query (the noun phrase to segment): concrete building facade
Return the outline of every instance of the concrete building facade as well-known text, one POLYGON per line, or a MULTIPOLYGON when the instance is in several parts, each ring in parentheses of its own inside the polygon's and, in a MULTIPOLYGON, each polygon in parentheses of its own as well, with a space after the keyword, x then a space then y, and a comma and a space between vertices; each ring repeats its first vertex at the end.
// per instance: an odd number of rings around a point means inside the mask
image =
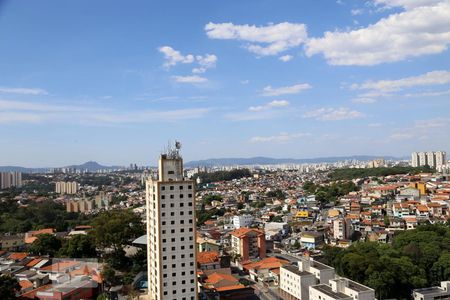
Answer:
POLYGON ((148 290, 150 300, 175 299, 193 300, 197 298, 196 250, 195 229, 195 206, 194 202, 195 190, 194 181, 186 180, 183 176, 183 161, 177 148, 166 154, 161 155, 159 162, 158 178, 146 180, 147 231, 148 290))

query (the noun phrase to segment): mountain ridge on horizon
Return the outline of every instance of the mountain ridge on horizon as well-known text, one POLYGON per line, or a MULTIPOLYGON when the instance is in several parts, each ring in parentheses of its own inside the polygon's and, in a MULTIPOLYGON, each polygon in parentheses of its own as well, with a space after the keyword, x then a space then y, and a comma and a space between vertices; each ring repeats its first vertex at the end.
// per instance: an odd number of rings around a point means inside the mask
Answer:
MULTIPOLYGON (((408 158, 405 156, 401 157, 387 156, 363 155, 354 155, 350 156, 333 156, 327 157, 305 158, 298 159, 294 158, 274 158, 262 156, 259 156, 244 158, 233 157, 229 158, 212 158, 201 160, 193 160, 185 163, 185 167, 191 167, 204 166, 208 167, 217 166, 244 165, 262 165, 291 164, 314 163, 331 163, 346 160, 352 160, 367 161, 379 158, 383 158, 387 160, 403 160, 408 158)), ((81 170, 87 170, 91 172, 95 172, 99 170, 107 170, 124 168, 124 166, 106 166, 94 161, 89 161, 78 165, 70 165, 56 168, 69 168, 81 170)), ((0 172, 13 172, 15 171, 25 173, 44 172, 55 168, 51 167, 38 167, 6 166, 0 166, 0 172)))

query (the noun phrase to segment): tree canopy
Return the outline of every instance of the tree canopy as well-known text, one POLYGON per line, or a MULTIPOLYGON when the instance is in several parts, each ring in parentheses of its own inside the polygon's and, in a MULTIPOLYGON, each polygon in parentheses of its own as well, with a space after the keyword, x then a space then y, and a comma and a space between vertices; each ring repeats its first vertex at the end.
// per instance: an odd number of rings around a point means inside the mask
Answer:
POLYGON ((373 177, 403 174, 416 174, 424 172, 432 172, 436 171, 428 166, 418 167, 406 167, 397 166, 393 167, 367 168, 344 168, 336 169, 329 174, 329 178, 332 180, 349 180, 359 178, 373 177))
POLYGON ((17 279, 14 277, 7 275, 0 275, 0 291, 1 299, 4 300, 12 300, 16 299, 16 292, 21 290, 21 288, 17 279))
POLYGON ((89 234, 93 237, 95 245, 100 248, 111 248, 115 251, 122 248, 122 246, 128 244, 133 240, 145 233, 144 226, 140 217, 128 210, 114 210, 100 213, 92 222, 93 229, 89 234))
POLYGON ((48 255, 52 257, 59 251, 62 245, 62 241, 57 237, 51 234, 42 234, 38 235, 36 240, 31 244, 29 249, 30 253, 37 255, 48 255))
POLYGON ((345 276, 369 286, 375 289, 377 298, 381 299, 392 298, 402 299, 409 298, 412 289, 438 285, 441 281, 450 279, 450 227, 446 225, 423 225, 414 230, 403 231, 395 233, 393 244, 381 244, 374 242, 356 242, 346 249, 340 249, 333 247, 325 247, 324 252, 324 262, 334 266, 338 274, 345 276))
POLYGON ((208 183, 220 181, 229 181, 234 179, 238 179, 251 176, 251 174, 250 170, 246 169, 233 169, 235 170, 225 171, 219 171, 210 173, 202 172, 195 175, 194 174, 194 179, 195 181, 199 176, 203 183, 208 183))

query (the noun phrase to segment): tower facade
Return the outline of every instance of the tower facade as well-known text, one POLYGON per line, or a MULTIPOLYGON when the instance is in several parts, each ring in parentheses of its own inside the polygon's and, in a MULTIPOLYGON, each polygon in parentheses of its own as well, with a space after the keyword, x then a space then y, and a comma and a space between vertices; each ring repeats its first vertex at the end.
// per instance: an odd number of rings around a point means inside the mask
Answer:
POLYGON ((159 162, 158 179, 151 178, 146 181, 147 230, 148 291, 150 299, 155 300, 178 299, 193 300, 197 299, 197 287, 195 233, 195 205, 194 201, 195 193, 194 181, 185 180, 183 174, 183 162, 177 147, 160 156, 159 162))

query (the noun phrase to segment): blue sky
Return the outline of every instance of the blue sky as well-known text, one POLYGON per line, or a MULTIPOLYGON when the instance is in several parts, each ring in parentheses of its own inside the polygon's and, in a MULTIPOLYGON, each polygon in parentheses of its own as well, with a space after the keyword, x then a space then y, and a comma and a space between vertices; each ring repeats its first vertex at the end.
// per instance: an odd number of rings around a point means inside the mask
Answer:
POLYGON ((168 140, 181 139, 185 160, 219 157, 239 157, 262 156, 299 158, 361 154, 404 156, 415 150, 449 150, 450 108, 450 0, 286 1, 251 0, 241 1, 46 1, 0 1, 0 136, 1 142, 0 165, 59 166, 93 160, 106 164, 153 164, 168 140))

